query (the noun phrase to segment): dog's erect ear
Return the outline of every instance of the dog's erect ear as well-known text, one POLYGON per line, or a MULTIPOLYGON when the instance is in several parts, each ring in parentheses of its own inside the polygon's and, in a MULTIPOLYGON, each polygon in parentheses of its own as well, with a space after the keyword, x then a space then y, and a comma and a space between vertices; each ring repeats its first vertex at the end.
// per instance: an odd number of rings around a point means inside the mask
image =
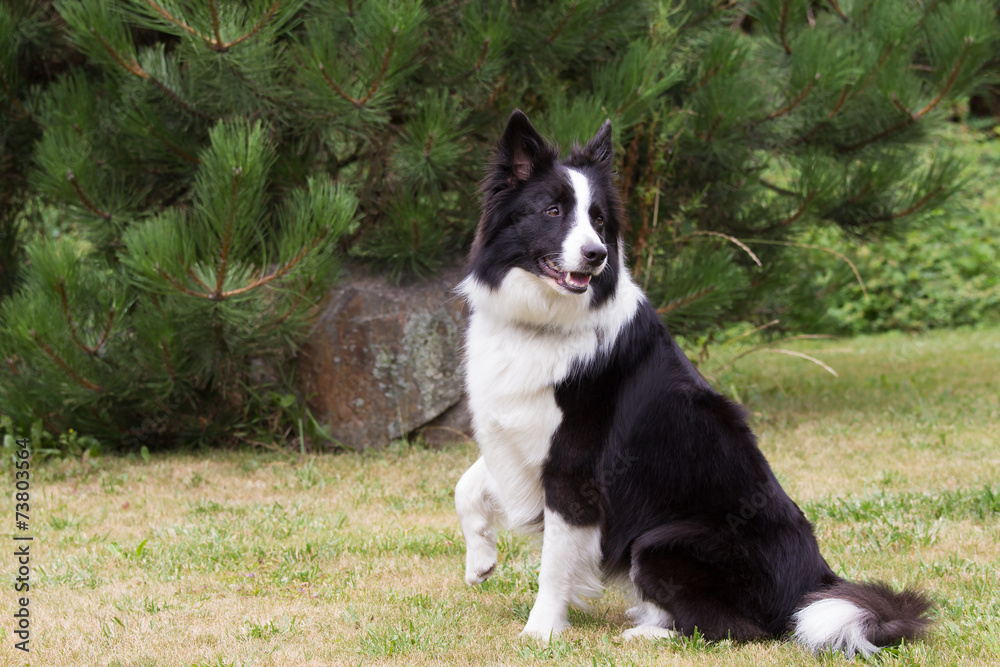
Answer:
POLYGON ((548 152, 545 142, 532 125, 526 115, 519 110, 515 109, 498 144, 497 151, 497 157, 498 165, 507 169, 515 182, 522 182, 530 176, 540 156, 548 152))
POLYGON ((612 140, 612 128, 610 118, 603 123, 603 124, 594 137, 589 140, 584 148, 584 154, 591 160, 596 163, 609 166, 613 165, 614 157, 614 152, 612 140))

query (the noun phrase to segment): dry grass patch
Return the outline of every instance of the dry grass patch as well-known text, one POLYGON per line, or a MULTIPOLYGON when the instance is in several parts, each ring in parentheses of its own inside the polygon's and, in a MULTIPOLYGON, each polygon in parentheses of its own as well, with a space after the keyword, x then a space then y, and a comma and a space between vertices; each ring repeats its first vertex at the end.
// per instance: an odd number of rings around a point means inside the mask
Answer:
MULTIPOLYGON (((39 464, 33 486, 37 556, 33 592, 33 665, 225 666, 330 665, 760 665, 843 664, 841 656, 812 656, 789 643, 707 643, 698 638, 672 642, 625 644, 620 640, 627 600, 612 590, 589 613, 572 612, 573 628, 547 648, 516 639, 537 590, 537 552, 527 538, 503 535, 499 571, 482 586, 471 590, 462 583, 464 548, 453 507, 453 485, 477 454, 469 443, 435 451, 401 443, 387 452, 292 458, 257 452, 163 455, 146 462, 132 457, 39 464)), ((893 335, 801 345, 798 349, 823 358, 841 373, 836 379, 807 363, 775 355, 748 356, 718 382, 750 407, 762 445, 787 489, 817 525, 817 535, 832 567, 847 576, 921 586, 937 600, 937 625, 929 640, 884 652, 875 662, 890 665, 990 665, 1000 663, 1000 485, 1000 457, 996 433, 1000 424, 1000 330, 935 333, 918 337, 893 335)), ((11 647, 10 624, 5 622, 0 664, 23 664, 11 647)))

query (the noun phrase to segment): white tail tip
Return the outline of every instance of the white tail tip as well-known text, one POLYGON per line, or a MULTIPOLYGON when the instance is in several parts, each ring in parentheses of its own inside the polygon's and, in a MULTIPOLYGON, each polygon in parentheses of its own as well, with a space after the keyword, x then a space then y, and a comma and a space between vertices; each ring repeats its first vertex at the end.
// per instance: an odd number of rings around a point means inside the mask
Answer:
POLYGON ((797 612, 794 617, 794 626, 793 639, 815 653, 825 650, 843 651, 848 658, 858 653, 867 658, 878 651, 878 647, 869 641, 866 635, 866 630, 873 618, 871 612, 843 599, 827 598, 812 603, 797 612))

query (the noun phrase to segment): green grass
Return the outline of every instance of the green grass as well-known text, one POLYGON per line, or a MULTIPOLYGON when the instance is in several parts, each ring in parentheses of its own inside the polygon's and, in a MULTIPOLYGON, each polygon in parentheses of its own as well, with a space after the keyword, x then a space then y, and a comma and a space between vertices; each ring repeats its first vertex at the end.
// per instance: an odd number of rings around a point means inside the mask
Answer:
MULTIPOLYGON (((839 655, 812 656, 795 646, 777 641, 739 645, 702 639, 625 644, 620 640, 627 600, 612 590, 589 612, 572 611, 573 627, 547 647, 517 639, 537 590, 538 549, 530 539, 502 534, 498 573, 478 588, 463 585, 464 545, 453 508, 453 484, 477 456, 473 445, 459 444, 437 451, 400 443, 386 452, 297 458, 257 452, 70 460, 38 464, 32 488, 35 544, 32 665, 431 665, 820 665, 847 664, 839 655)), ((922 588, 936 601, 934 630, 927 639, 883 652, 873 663, 888 665, 1000 664, 1000 329, 983 329, 799 343, 792 349, 821 358, 840 373, 836 378, 800 359, 765 352, 746 357, 714 380, 747 404, 764 450, 785 487, 813 521, 826 559, 842 575, 922 588)), ((10 622, 2 622, 2 664, 23 664, 24 657, 13 654, 10 622)), ((732 352, 721 346, 702 367, 718 370, 732 352)))

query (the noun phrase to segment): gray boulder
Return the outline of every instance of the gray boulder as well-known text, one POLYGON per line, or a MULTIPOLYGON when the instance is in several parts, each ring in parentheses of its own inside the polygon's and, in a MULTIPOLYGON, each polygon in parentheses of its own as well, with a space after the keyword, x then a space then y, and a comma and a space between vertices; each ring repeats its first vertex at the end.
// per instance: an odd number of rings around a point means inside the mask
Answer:
POLYGON ((378 277, 344 278, 330 293, 314 331, 300 356, 302 387, 314 416, 342 443, 357 449, 384 447, 388 442, 420 431, 434 444, 466 439, 471 431, 463 397, 462 344, 465 317, 463 301, 452 292, 464 274, 454 269, 434 279, 400 287, 378 277))

